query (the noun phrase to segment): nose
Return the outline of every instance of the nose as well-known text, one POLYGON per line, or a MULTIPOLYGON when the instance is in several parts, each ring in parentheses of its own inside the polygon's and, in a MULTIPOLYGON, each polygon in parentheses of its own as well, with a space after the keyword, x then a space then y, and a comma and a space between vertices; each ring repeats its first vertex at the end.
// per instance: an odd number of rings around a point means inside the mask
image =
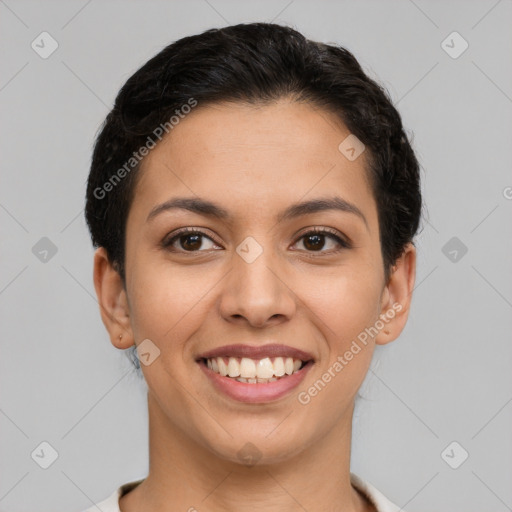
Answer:
POLYGON ((284 271, 283 265, 270 249, 265 248, 261 254, 253 261, 247 260, 237 253, 233 254, 231 270, 223 281, 223 287, 220 302, 220 311, 223 318, 232 323, 244 324, 259 328, 267 326, 277 325, 291 319, 296 309, 296 300, 293 292, 284 271))

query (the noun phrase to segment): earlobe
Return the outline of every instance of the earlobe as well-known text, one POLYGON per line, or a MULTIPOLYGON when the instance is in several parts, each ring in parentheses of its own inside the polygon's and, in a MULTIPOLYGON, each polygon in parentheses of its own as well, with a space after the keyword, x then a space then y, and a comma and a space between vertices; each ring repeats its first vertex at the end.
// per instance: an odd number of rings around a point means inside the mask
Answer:
POLYGON ((393 270, 388 282, 385 287, 382 295, 380 319, 383 325, 375 339, 376 344, 384 345, 396 339, 400 335, 406 324, 409 312, 415 280, 416 266, 416 250, 413 244, 409 242, 406 246, 403 252, 394 265, 393 270))
POLYGON ((101 314, 102 320, 110 336, 112 344, 116 347, 122 349, 129 348, 133 343, 133 338, 130 320, 129 308, 124 287, 120 275, 113 266, 104 247, 99 247, 94 254, 94 284, 101 314))

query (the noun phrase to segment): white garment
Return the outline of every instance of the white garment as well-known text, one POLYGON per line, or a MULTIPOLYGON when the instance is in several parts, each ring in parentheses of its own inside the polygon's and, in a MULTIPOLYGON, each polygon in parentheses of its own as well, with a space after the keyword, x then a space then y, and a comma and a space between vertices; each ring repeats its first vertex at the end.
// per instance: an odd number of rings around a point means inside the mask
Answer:
MULTIPOLYGON (((399 507, 390 502, 385 496, 369 483, 363 480, 355 474, 351 473, 351 484, 358 490, 368 498, 371 503, 375 506, 377 512, 405 512, 399 507)), ((99 509, 103 512, 120 512, 119 503, 119 499, 124 495, 141 483, 144 479, 126 483, 121 486, 105 500, 89 508, 82 512, 98 512, 99 509)))

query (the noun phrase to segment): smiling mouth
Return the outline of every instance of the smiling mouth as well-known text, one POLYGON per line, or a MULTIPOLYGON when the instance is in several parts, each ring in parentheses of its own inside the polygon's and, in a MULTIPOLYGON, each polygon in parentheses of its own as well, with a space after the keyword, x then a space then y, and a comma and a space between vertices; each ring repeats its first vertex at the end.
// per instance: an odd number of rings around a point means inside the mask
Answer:
POLYGON ((254 359, 243 357, 214 357, 210 358, 203 358, 198 361, 217 374, 243 383, 256 384, 263 384, 277 381, 300 371, 309 361, 305 361, 291 357, 281 357, 254 359))

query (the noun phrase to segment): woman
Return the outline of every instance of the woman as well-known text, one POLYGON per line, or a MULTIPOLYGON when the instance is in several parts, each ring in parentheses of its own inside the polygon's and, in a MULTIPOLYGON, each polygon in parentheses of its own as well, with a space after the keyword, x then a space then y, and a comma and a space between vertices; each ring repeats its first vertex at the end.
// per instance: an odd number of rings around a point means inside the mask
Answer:
POLYGON ((354 56, 343 48, 309 41, 293 29, 273 24, 256 23, 228 27, 179 40, 151 59, 124 84, 96 142, 87 190, 86 217, 95 247, 94 282, 102 318, 115 348, 136 350, 148 391, 150 466, 147 478, 125 484, 97 506, 104 512, 177 511, 394 511, 400 509, 367 482, 350 472, 351 429, 355 398, 369 368, 375 344, 386 344, 398 337, 407 320, 415 277, 416 256, 413 241, 420 220, 421 200, 418 163, 396 110, 382 88, 365 75, 354 56))

